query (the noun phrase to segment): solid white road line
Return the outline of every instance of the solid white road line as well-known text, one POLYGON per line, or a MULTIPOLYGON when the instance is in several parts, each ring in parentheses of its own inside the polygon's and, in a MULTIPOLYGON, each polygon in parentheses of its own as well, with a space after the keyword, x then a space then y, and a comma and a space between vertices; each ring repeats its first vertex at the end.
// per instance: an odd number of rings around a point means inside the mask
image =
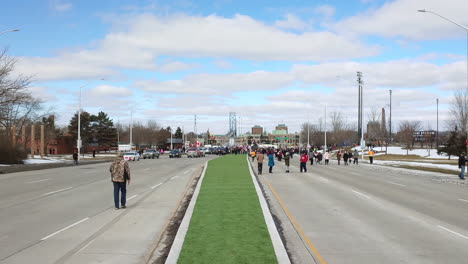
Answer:
POLYGON ((329 181, 329 180, 320 176, 321 179, 327 182, 329 181))
POLYGON ((150 170, 150 168, 146 168, 142 171, 146 171, 150 170))
POLYGON ((25 182, 28 184, 40 182, 46 181, 51 179, 43 179, 41 180, 33 181, 29 182, 25 182))
POLYGON ((465 239, 468 239, 468 237, 465 236, 449 229, 442 226, 438 225, 438 227, 451 233, 459 236, 465 239))
POLYGON ((171 179, 175 179, 179 177, 180 176, 175 176, 171 177, 171 179))
POLYGON ((87 217, 83 219, 62 229, 56 232, 41 239, 41 241, 43 241, 57 234, 66 230, 83 222, 89 219, 89 217, 87 217))
POLYGON ((88 247, 95 239, 92 240, 83 247, 76 253, 78 253, 82 251, 88 247))
POLYGON ((461 199, 457 199, 460 201, 467 202, 468 204, 468 200, 461 199))
POLYGON ((126 200, 128 201, 138 196, 139 195, 134 195, 130 197, 126 200))
POLYGON ((402 184, 401 184, 389 181, 385 181, 388 183, 400 186, 405 187, 407 186, 402 184))
POLYGON ((74 188, 72 187, 67 187, 69 188, 65 188, 60 190, 54 191, 47 193, 46 193, 41 196, 44 196, 60 192, 74 188))
POLYGON ((364 194, 354 190, 352 190, 353 192, 360 195, 370 199, 371 197, 368 196, 364 194))
POLYGON ((153 189, 163 184, 161 183, 160 183, 156 185, 151 187, 151 189, 153 189))

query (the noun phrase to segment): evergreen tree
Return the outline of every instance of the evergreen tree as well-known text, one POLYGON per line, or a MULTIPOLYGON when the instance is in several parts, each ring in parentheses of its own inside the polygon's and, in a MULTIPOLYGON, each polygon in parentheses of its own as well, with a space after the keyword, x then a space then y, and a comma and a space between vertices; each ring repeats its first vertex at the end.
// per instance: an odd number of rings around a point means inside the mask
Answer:
POLYGON ((181 138, 183 137, 181 128, 179 127, 177 127, 177 128, 174 135, 175 138, 181 138))
MULTIPOLYGON (((82 143, 83 147, 89 144, 92 139, 91 119, 91 115, 87 112, 83 111, 80 116, 80 123, 81 129, 80 134, 82 141, 82 143)), ((77 140, 78 136, 78 113, 75 113, 75 114, 70 121, 68 128, 69 133, 70 133, 75 141, 77 140)))
POLYGON ((92 115, 90 119, 91 121, 91 125, 93 132, 93 141, 98 144, 102 146, 115 146, 117 139, 117 132, 112 120, 108 116, 107 114, 101 111, 97 115, 92 115))
POLYGON ((454 130, 450 132, 450 135, 448 140, 445 146, 438 148, 437 151, 438 154, 445 153, 448 155, 449 159, 453 156, 458 156, 466 152, 466 145, 465 147, 466 136, 464 133, 460 133, 457 126, 455 126, 454 130))

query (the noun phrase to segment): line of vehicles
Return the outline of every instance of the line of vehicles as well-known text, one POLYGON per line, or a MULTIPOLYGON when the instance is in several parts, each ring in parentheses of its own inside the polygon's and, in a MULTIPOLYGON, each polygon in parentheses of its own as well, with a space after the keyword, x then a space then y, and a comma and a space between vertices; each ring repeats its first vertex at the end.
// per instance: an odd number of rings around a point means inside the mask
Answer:
MULTIPOLYGON (((174 149, 168 152, 170 158, 181 158, 184 154, 189 158, 205 157, 206 154, 223 155, 229 153, 229 149, 227 147, 217 146, 212 147, 193 147, 186 149, 184 153, 179 149, 174 149)), ((123 158, 128 161, 138 161, 143 158, 144 159, 150 159, 159 158, 161 154, 158 150, 154 149, 145 149, 141 156, 138 151, 129 151, 123 154, 123 158)))

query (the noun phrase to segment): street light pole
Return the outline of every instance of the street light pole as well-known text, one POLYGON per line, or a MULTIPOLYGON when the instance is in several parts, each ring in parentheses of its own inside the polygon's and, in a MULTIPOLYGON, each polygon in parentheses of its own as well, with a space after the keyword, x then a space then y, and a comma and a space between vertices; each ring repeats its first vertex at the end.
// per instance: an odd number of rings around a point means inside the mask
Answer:
POLYGON ((8 29, 10 30, 5 30, 0 32, 0 35, 8 32, 12 32, 21 31, 18 29, 8 29))
MULTIPOLYGON (((433 11, 422 9, 420 10, 418 10, 418 12, 427 13, 431 13, 445 20, 462 28, 466 31, 467 35, 467 39, 466 62, 466 72, 467 84, 466 82, 467 87, 466 88, 464 98, 465 96, 465 101, 466 103, 466 98, 468 95, 468 27, 462 25, 437 13, 433 11)), ((468 129, 467 127, 463 128, 465 129, 467 139, 468 141, 468 129)), ((468 145, 467 143, 466 150, 468 154, 468 145)))
POLYGON ((439 116, 438 112, 439 104, 439 100, 437 97, 436 101, 437 105, 437 119, 436 134, 436 149, 438 148, 439 144, 439 137, 438 133, 439 121, 439 116))
POLYGON ((389 124, 389 141, 391 144, 392 138, 392 91, 390 88, 389 92, 390 96, 390 116, 389 121, 390 119, 389 124))
MULTIPOLYGON (((325 130, 324 136, 325 146, 324 151, 326 151, 325 150, 327 147, 327 106, 325 103, 325 126, 324 130, 325 130)), ((324 153, 325 155, 325 152, 322 152, 324 153)))

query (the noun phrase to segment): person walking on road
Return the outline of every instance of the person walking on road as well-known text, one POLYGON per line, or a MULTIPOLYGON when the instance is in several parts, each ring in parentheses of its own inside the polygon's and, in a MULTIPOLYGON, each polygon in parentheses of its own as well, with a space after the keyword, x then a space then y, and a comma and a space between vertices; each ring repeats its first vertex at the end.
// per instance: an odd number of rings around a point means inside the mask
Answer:
POLYGON ((126 184, 130 185, 130 179, 131 181, 129 165, 127 161, 123 159, 123 154, 121 153, 118 158, 114 160, 110 167, 111 179, 113 183, 114 189, 114 204, 116 210, 120 208, 126 208, 126 184), (119 207, 119 194, 121 191, 121 197, 120 201, 121 207, 119 207))
POLYGON ((74 165, 78 165, 78 155, 76 150, 75 150, 72 156, 74 161, 74 165))
POLYGON ((324 155, 325 165, 328 165, 329 163, 329 156, 330 158, 329 153, 327 150, 324 155))
POLYGON ((459 156, 458 165, 460 169, 459 178, 463 180, 465 180, 464 174, 465 172, 466 160, 465 153, 463 153, 459 156))
POLYGON ((300 170, 301 174, 304 170, 304 172, 307 172, 306 163, 307 165, 308 158, 308 154, 307 156, 306 152, 303 152, 300 157, 300 170))
POLYGON ((359 165, 358 164, 358 160, 359 154, 356 148, 353 155, 354 159, 353 164, 359 165))
POLYGON ((343 157, 344 165, 347 166, 348 164, 348 153, 346 150, 343 155, 343 157))
POLYGON ((368 152, 369 160, 370 164, 373 164, 373 158, 375 153, 374 153, 373 149, 369 149, 371 150, 368 152))
POLYGON ((272 152, 270 151, 268 154, 268 159, 269 173, 272 173, 273 166, 275 165, 274 160, 274 156, 272 152))
POLYGON ((289 171, 290 161, 290 157, 289 152, 286 152, 284 158, 284 160, 286 168, 286 173, 287 173, 291 172, 289 171))
POLYGON ((255 151, 252 150, 250 153, 252 159, 252 163, 255 159, 255 151))
POLYGON ((313 165, 314 157, 314 153, 312 148, 310 148, 308 155, 310 161, 310 165, 313 165))
POLYGON ((337 153, 337 159, 338 165, 340 165, 341 157, 342 155, 340 149, 337 153))
POLYGON ((260 175, 262 174, 263 164, 264 156, 260 149, 257 153, 258 170, 258 174, 260 175))

